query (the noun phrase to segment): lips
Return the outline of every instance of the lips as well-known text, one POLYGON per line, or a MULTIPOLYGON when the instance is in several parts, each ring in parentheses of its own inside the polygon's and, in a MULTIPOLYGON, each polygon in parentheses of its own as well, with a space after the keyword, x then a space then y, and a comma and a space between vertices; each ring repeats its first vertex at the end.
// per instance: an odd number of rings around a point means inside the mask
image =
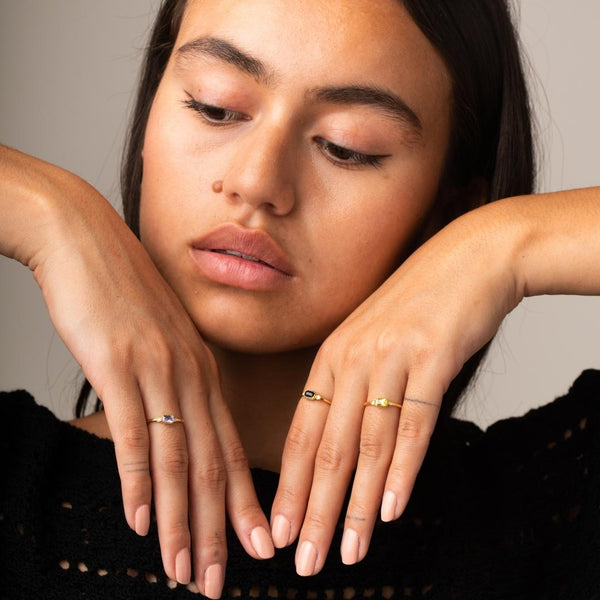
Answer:
POLYGON ((197 265, 205 276, 218 283, 253 290, 265 290, 280 286, 293 276, 293 268, 287 256, 271 236, 261 230, 250 230, 234 224, 224 224, 191 244, 191 254, 197 265))

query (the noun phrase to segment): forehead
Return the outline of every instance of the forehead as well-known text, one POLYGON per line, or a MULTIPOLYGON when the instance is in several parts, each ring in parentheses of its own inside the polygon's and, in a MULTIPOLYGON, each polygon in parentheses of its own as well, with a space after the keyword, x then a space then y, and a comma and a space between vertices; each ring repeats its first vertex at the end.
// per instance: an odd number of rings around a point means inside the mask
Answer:
POLYGON ((211 36, 227 40, 268 67, 272 83, 306 89, 326 85, 372 85, 389 88, 398 93, 409 103, 418 104, 422 113, 430 114, 449 106, 451 91, 450 77, 441 58, 398 0, 259 0, 189 0, 176 43, 176 49, 201 37, 211 36))

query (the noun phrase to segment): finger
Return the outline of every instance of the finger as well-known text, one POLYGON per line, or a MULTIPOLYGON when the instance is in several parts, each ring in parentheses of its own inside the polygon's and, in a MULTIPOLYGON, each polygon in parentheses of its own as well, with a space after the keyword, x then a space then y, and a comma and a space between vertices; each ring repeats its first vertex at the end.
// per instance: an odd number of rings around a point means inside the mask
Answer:
MULTIPOLYGON (((301 396, 288 432, 282 457, 282 467, 277 491, 271 511, 271 531, 275 547, 280 548, 287 546, 293 542, 299 534, 305 514, 313 478, 315 459, 330 408, 329 404, 321 400, 311 399, 301 396)), ((317 360, 310 374, 305 388, 321 395, 330 401, 333 393, 333 380, 329 370, 320 366, 317 360)))
MULTIPOLYGON (((178 363, 173 362, 165 366, 160 364, 145 369, 146 377, 140 387, 147 417, 150 446, 150 467, 158 532, 164 568, 167 575, 182 584, 188 584, 191 579, 191 542, 188 513, 188 466, 189 460, 186 439, 186 429, 194 420, 185 417, 179 402, 181 396, 178 392, 177 382, 181 380, 181 375, 178 371, 178 363), (184 422, 151 422, 152 419, 161 419, 165 414, 178 418, 183 418, 184 422)), ((165 354, 158 351, 157 356, 165 354)))
POLYGON ((125 515, 128 525, 140 535, 147 535, 150 524, 150 510, 152 495, 152 485, 149 467, 149 446, 148 429, 142 400, 137 383, 131 380, 124 382, 114 379, 114 387, 105 387, 103 391, 103 405, 106 418, 115 446, 115 451, 121 485, 125 515))
MULTIPOLYGON (((149 423, 150 453, 150 462, 153 485, 158 532, 165 571, 170 578, 184 584, 190 583, 191 578, 191 564, 190 535, 188 521, 188 453, 183 423, 166 424, 162 423, 149 423)), ((179 410, 174 401, 165 399, 161 405, 166 414, 179 415, 179 410)), ((160 410, 155 410, 147 415, 161 416, 160 410)), ((153 403, 157 402, 155 397, 153 403)))
POLYGON ((354 374, 336 386, 326 425, 316 455, 312 485, 307 509, 299 539, 296 555, 296 569, 299 575, 307 576, 316 574, 322 569, 327 555, 352 473, 357 459, 364 400, 367 390, 366 384, 361 384, 361 378, 354 374))
POLYGON ((381 515, 383 522, 398 519, 406 507, 429 445, 440 410, 443 390, 434 376, 419 376, 410 374, 408 380, 400 417, 394 453, 385 486, 381 515))
POLYGON ((186 433, 189 461, 189 508, 193 547, 193 556, 195 581, 202 594, 210 598, 220 598, 223 585, 227 558, 225 505, 226 471, 220 444, 213 425, 213 420, 208 402, 202 400, 202 393, 196 389, 196 393, 186 394, 182 399, 182 407, 185 407, 186 423, 186 433))
POLYGON ((268 521, 258 501, 244 449, 227 405, 218 393, 214 392, 213 396, 217 400, 211 400, 211 411, 216 427, 217 434, 223 454, 227 481, 226 491, 227 511, 233 527, 242 545, 248 554, 257 559, 264 559, 271 558, 275 552, 268 521))
MULTIPOLYGON (((358 461, 350 499, 345 519, 344 532, 340 549, 342 560, 345 564, 353 564, 363 559, 366 555, 381 502, 385 483, 392 458, 397 435, 401 409, 396 406, 375 406, 368 404, 364 409, 361 430, 358 461)), ((367 399, 383 405, 387 400, 400 405, 404 392, 405 378, 387 374, 395 371, 392 366, 387 372, 383 369, 374 374, 369 389, 367 399)))

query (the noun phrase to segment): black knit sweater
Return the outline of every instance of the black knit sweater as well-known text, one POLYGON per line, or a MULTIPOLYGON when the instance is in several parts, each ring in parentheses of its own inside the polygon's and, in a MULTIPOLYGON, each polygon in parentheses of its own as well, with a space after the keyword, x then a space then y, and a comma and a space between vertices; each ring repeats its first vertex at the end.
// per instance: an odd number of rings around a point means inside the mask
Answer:
MULTIPOLYGON (((259 562, 247 556, 230 530, 228 544, 230 554, 223 598, 302 600, 405 599, 477 600, 600 599, 600 371, 585 371, 566 396, 523 417, 504 420, 490 427, 485 433, 472 424, 454 420, 438 428, 405 515, 393 524, 377 523, 367 558, 353 567, 344 566, 339 559, 340 524, 324 572, 310 578, 298 577, 294 569, 294 548, 278 551, 273 559, 259 562)), ((155 523, 145 539, 128 530, 123 514, 113 444, 57 420, 47 409, 39 406, 24 391, 0 395, 0 465, 2 476, 0 499, 0 599, 115 599, 199 597, 190 590, 167 579, 162 569, 155 523)), ((259 498, 267 511, 276 489, 277 475, 256 469, 253 473, 259 498)))

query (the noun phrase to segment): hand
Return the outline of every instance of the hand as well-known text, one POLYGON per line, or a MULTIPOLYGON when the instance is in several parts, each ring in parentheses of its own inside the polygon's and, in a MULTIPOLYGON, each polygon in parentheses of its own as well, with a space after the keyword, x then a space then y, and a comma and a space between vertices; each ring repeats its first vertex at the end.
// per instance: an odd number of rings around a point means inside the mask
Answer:
POLYGON ((342 561, 349 565, 365 558, 379 508, 384 521, 396 520, 404 511, 433 432, 445 391, 466 360, 491 339, 506 314, 520 301, 522 294, 510 266, 514 263, 510 233, 495 224, 494 214, 485 207, 455 221, 423 245, 393 275, 328 337, 317 354, 305 387, 331 400, 331 404, 301 399, 288 434, 282 462, 281 480, 272 511, 272 535, 277 548, 289 544, 299 535, 296 565, 299 575, 315 575, 323 566, 354 468, 356 473, 346 517, 341 549, 342 561), (375 407, 364 403, 380 397, 403 406, 375 407))
POLYGON ((41 288, 55 327, 102 401, 115 446, 127 523, 141 535, 147 534, 153 494, 164 566, 168 577, 187 584, 192 575, 191 548, 193 541, 195 582, 207 597, 220 597, 226 560, 225 517, 226 502, 233 526, 249 555, 264 559, 273 553, 267 521, 259 506, 238 434, 222 397, 216 363, 184 309, 139 242, 108 203, 95 190, 71 174, 13 151, 2 151, 3 182, 0 213, 6 217, 0 238, 0 250, 30 266, 41 288), (184 418, 184 424, 147 423, 147 419, 169 414, 184 418))

